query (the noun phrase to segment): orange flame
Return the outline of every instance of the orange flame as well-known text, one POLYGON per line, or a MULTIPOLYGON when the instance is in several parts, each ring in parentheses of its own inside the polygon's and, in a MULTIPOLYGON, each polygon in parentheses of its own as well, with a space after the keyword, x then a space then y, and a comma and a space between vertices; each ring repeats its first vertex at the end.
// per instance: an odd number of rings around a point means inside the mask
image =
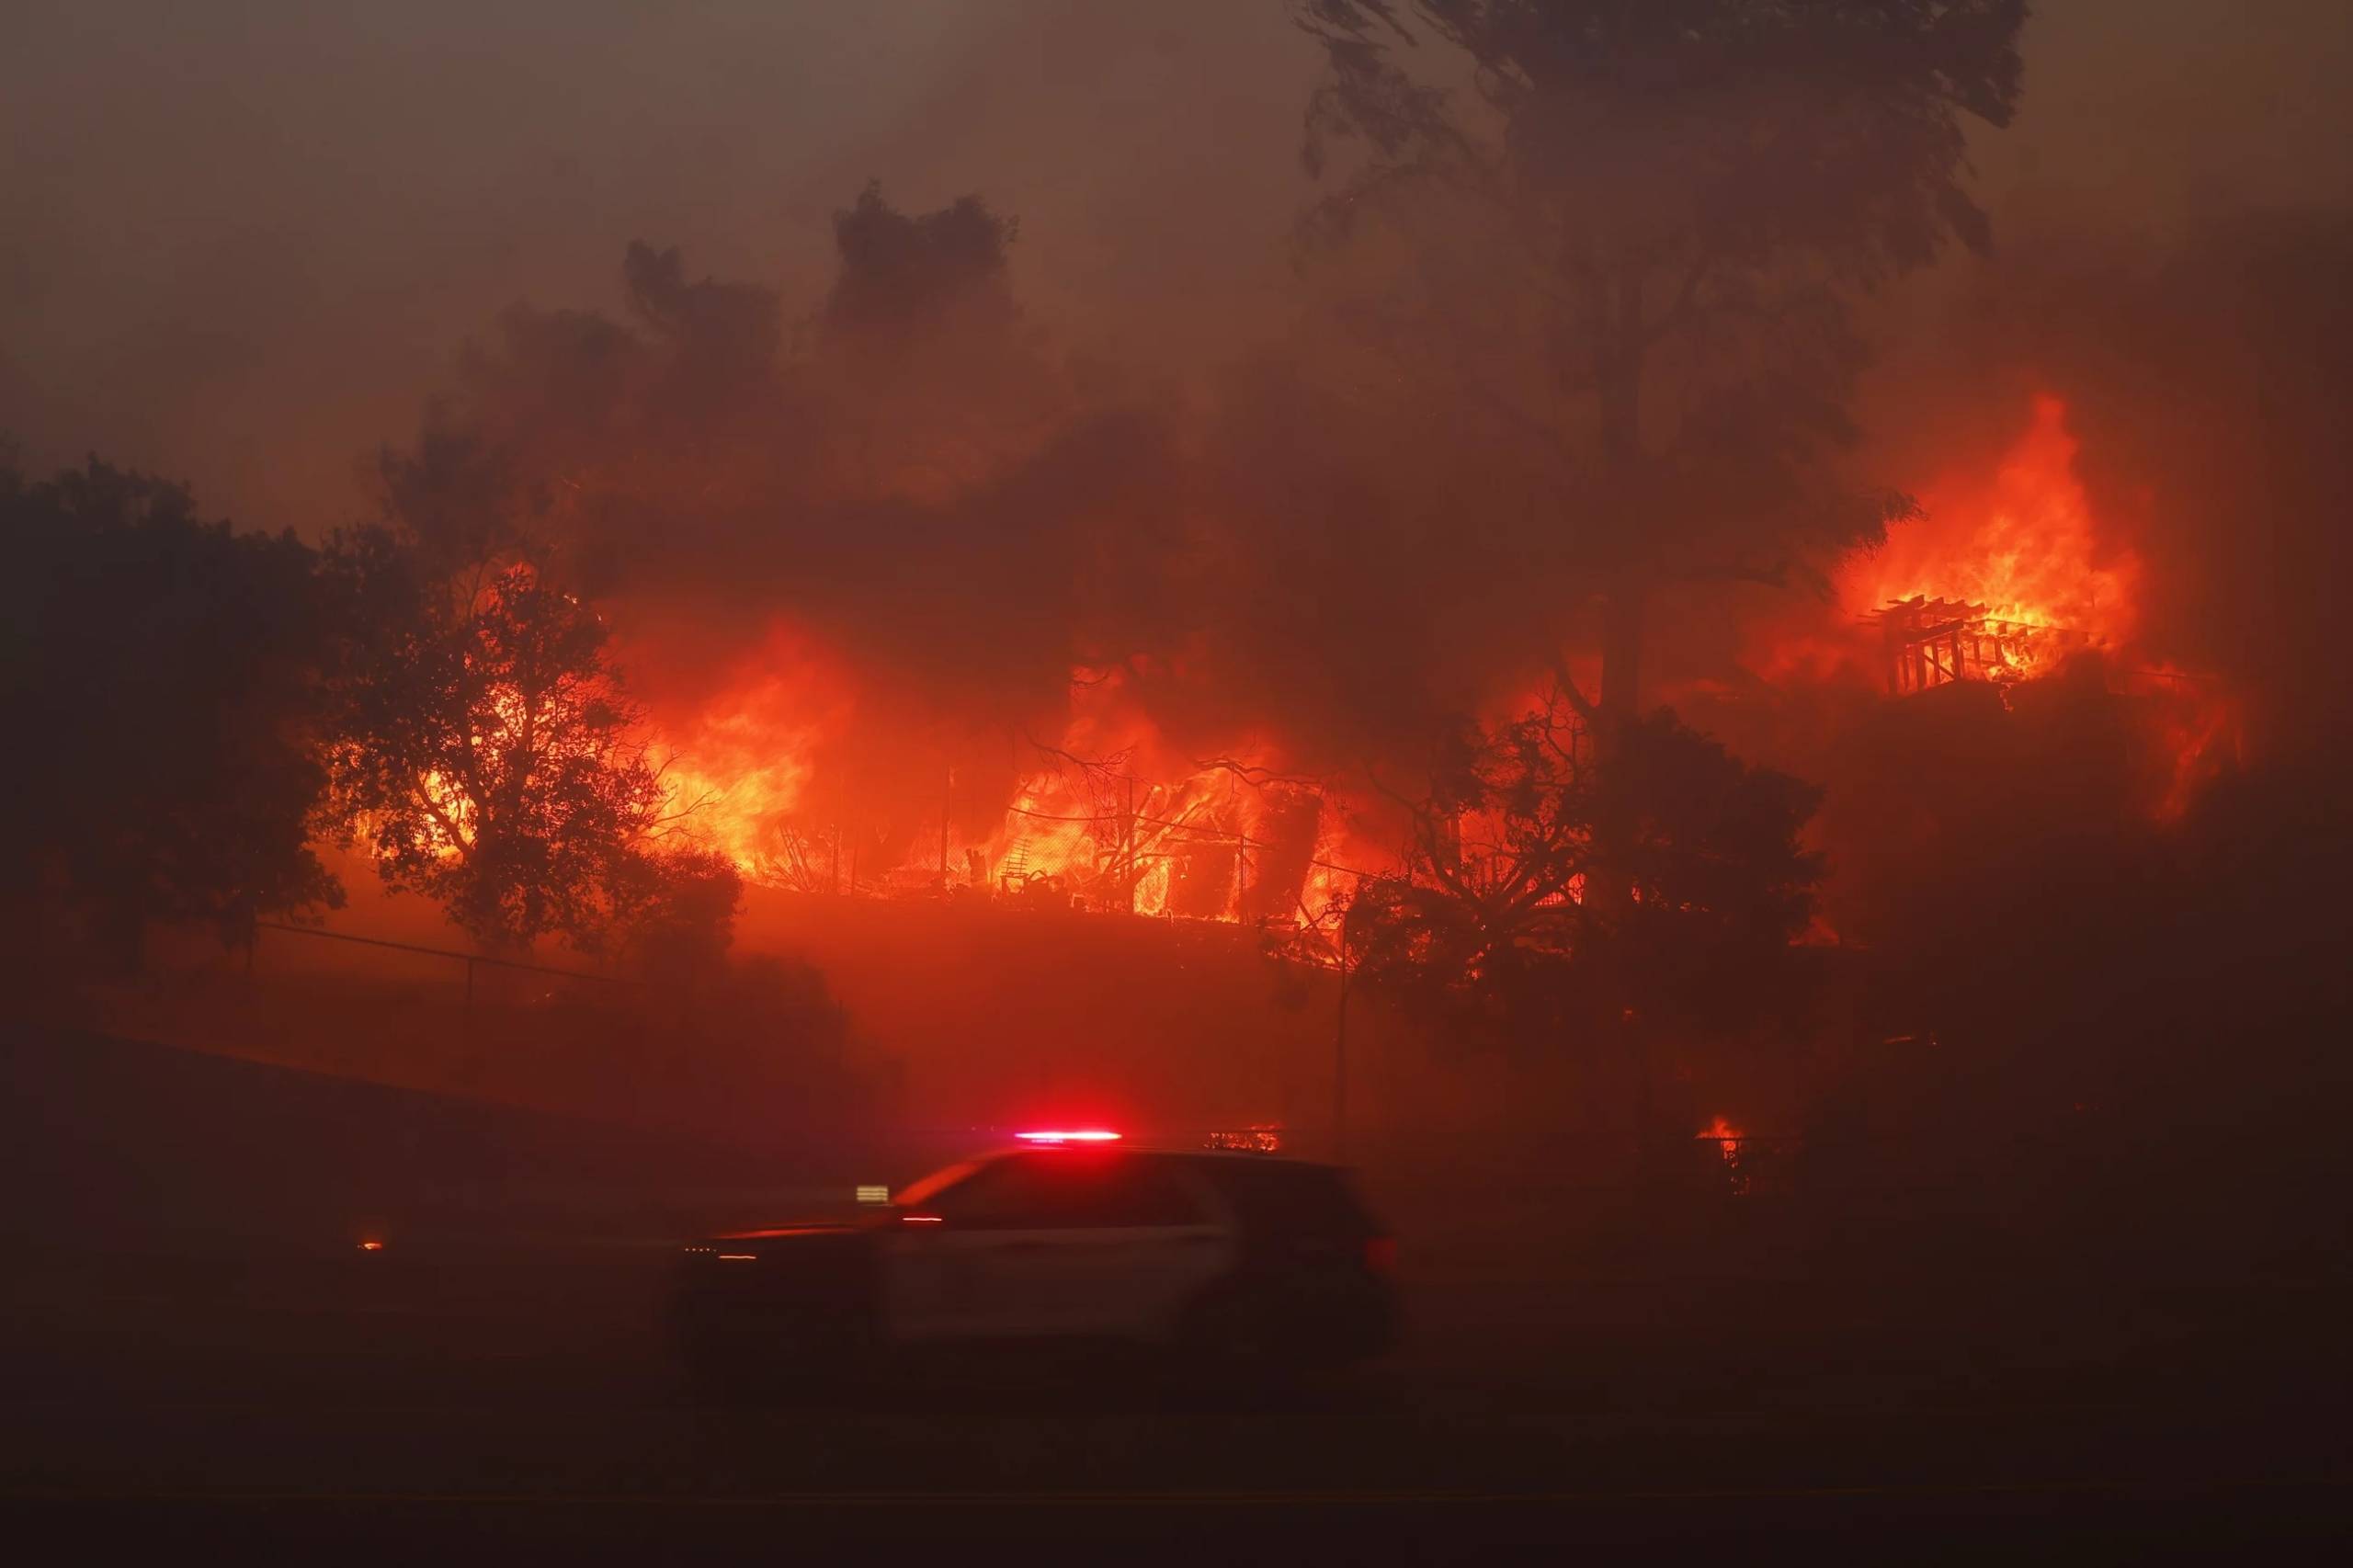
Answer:
POLYGON ((1982 606, 1987 619, 2022 627, 2063 628, 2097 647, 2122 648, 2136 631, 2136 597, 2143 567, 2136 551, 2105 539, 2075 468, 2081 442, 2069 430, 2066 404, 2047 393, 2033 400, 2031 425, 1998 463, 1990 481, 1947 475, 1923 496, 1924 517, 1894 526, 1884 547, 1854 559, 1840 575, 1841 598, 1855 613, 1867 614, 1917 595, 1982 606))
MULTIPOLYGON (((1891 671, 1899 689, 1967 676, 2013 682, 2048 675, 2069 652, 2086 647, 2129 658, 2136 653, 2144 565, 2139 554, 2102 527, 2075 469, 2080 449, 2063 400, 2046 393, 2033 399, 2030 423, 1985 480, 1947 475, 1924 496, 1925 517, 1894 526, 1884 547, 1852 559, 1838 579, 1842 603, 1857 616, 1904 615, 1906 604, 1916 605, 1907 633, 1931 621, 1947 631, 1915 650, 1914 668, 1891 671)), ((2173 771, 2149 809, 2160 820, 2177 817, 2238 744, 2237 707, 2211 678, 2168 666, 2111 668, 2110 678, 2147 699, 2173 771)))
POLYGON ((1037 746, 991 827, 974 831, 962 806, 904 826, 900 864, 848 866, 841 846, 866 807, 820 758, 859 713, 858 680, 811 637, 781 623, 716 698, 669 728, 671 810, 755 882, 789 888, 984 896, 1147 915, 1313 926, 1358 879, 1341 868, 1348 853, 1338 812, 1325 809, 1321 790, 1260 778, 1255 765, 1273 759, 1264 747, 1244 747, 1233 757, 1210 761, 1177 753, 1133 702, 1124 672, 1074 671, 1070 710, 1055 741, 1037 746))

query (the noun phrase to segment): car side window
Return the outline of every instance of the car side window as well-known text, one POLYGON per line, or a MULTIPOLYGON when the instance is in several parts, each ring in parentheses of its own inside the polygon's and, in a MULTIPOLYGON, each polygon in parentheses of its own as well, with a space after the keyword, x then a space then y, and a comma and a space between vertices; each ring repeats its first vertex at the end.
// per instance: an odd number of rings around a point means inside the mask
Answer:
POLYGON ((1210 1217, 1199 1194, 1182 1174, 1161 1161, 1133 1158, 1103 1187, 1095 1224, 1121 1228, 1175 1227, 1202 1223, 1210 1217))
POLYGON ((920 1208, 961 1228, 984 1221, 1001 1207, 1000 1189, 1005 1187, 1015 1161, 1007 1160, 975 1164, 960 1179, 925 1194, 920 1208))
POLYGON ((926 1207, 959 1230, 1017 1230, 1063 1228, 1093 1222, 1084 1217, 1084 1183, 1072 1178, 1080 1174, 1051 1154, 1028 1153, 1009 1155, 983 1165, 965 1180, 938 1194, 926 1207))
POLYGON ((1205 1216, 1200 1199, 1177 1173, 1154 1161, 1085 1151, 1043 1151, 1010 1155, 983 1165, 963 1180, 937 1193, 925 1207, 959 1230, 1003 1230, 1162 1227, 1199 1223, 1205 1216))

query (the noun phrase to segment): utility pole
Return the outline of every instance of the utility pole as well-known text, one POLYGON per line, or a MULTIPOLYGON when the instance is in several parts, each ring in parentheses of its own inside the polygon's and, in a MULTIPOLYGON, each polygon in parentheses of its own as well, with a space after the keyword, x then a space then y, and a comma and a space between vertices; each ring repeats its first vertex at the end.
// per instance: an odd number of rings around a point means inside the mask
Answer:
POLYGON ((939 858, 939 887, 944 897, 949 891, 949 844, 952 809, 953 769, 951 764, 944 773, 939 858))
POLYGON ((1336 1163, 1347 1157, 1347 1006, 1350 985, 1350 970, 1348 960, 1348 925, 1352 908, 1344 905, 1338 933, 1338 984, 1335 1041, 1332 1109, 1333 1122, 1333 1157, 1336 1163))
POLYGON ((1125 797, 1125 812, 1123 819, 1123 849, 1124 869, 1123 878, 1127 890, 1130 915, 1135 912, 1137 876, 1135 844, 1136 831, 1134 778, 1131 771, 1123 776, 1125 797))

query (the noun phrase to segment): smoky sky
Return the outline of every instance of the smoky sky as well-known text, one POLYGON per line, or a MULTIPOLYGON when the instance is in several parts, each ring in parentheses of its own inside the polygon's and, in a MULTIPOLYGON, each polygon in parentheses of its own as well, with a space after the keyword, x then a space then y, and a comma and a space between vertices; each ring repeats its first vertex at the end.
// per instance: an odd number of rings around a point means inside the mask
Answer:
MULTIPOLYGON (((256 526, 318 531, 363 507, 359 456, 407 433, 463 343, 514 301, 612 308, 618 259, 631 239, 683 246, 699 270, 772 285, 790 307, 820 298, 832 262, 827 214, 875 176, 909 210, 929 210, 974 190, 1022 222, 1017 283, 1026 309, 1072 346, 1185 375, 1206 374, 1293 309, 1289 230, 1307 187, 1295 161, 1299 109, 1318 62, 1273 0, 1076 6, 1035 0, 915 0, 876 7, 809 3, 301 5, 45 2, 11 6, 0 62, 0 423, 38 466, 92 451, 193 482, 207 507, 256 526)), ((2029 29, 2027 104, 2017 128, 1980 148, 1982 187, 1997 221, 2037 202, 2158 235, 2204 204, 2342 202, 2353 116, 2338 88, 2353 58, 2353 10, 2331 0, 2049 0, 2029 29)))
POLYGON ((192 479, 211 504, 257 524, 313 527, 318 511, 354 506, 353 455, 407 429, 462 341, 514 301, 609 306, 619 256, 632 238, 685 246, 699 268, 774 284, 789 301, 813 299, 831 267, 829 214, 871 176, 925 210, 974 190, 1024 219, 1028 293, 1073 334, 1146 355, 1180 352, 1193 337, 1177 321, 1262 314, 1283 282, 1298 101, 1313 60, 1274 7, 1243 3, 1142 8, 931 0, 881 6, 755 3, 659 8, 603 4, 390 6, 13 6, 0 60, 0 419, 42 460, 93 448, 192 479))

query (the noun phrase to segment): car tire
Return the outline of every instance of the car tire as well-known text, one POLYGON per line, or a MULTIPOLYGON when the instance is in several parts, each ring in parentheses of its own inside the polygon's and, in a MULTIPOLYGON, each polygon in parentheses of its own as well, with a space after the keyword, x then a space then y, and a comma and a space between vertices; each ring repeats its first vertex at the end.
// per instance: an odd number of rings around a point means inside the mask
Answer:
POLYGON ((870 1369, 877 1343, 870 1314, 857 1311, 834 1312, 795 1308, 765 1314, 754 1322, 719 1325, 680 1324, 676 1343, 689 1390, 699 1402, 725 1404, 790 1403, 850 1384, 870 1369))
POLYGON ((1279 1347, 1266 1303, 1246 1290, 1228 1289, 1212 1291, 1191 1305, 1181 1321, 1176 1345, 1179 1362, 1188 1373, 1219 1382, 1261 1381, 1279 1361, 1279 1347))

